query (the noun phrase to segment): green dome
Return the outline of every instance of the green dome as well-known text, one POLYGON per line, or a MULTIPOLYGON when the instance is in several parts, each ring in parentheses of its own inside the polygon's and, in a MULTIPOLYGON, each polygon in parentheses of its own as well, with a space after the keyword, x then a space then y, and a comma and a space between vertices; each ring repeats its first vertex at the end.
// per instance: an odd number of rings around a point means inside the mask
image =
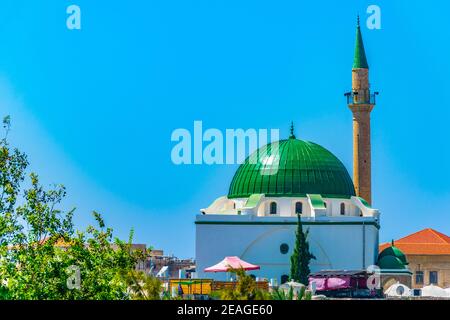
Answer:
POLYGON ((291 197, 298 196, 303 197, 307 194, 319 194, 325 197, 335 197, 348 198, 355 195, 354 185, 346 169, 340 160, 329 151, 317 144, 296 139, 292 135, 290 139, 278 141, 279 157, 278 171, 274 170, 273 160, 276 155, 272 155, 274 144, 268 144, 255 152, 240 166, 235 174, 229 189, 228 198, 246 198, 253 194, 262 194, 273 197, 291 197))
POLYGON ((384 258, 389 257, 393 257, 397 259, 401 262, 403 266, 405 266, 409 264, 405 255, 400 249, 392 245, 391 246, 385 249, 379 254, 378 258, 379 262, 384 258))
POLYGON ((380 269, 396 269, 394 270, 406 269, 406 267, 404 263, 398 258, 394 256, 390 255, 387 255, 378 260, 378 265, 380 269))

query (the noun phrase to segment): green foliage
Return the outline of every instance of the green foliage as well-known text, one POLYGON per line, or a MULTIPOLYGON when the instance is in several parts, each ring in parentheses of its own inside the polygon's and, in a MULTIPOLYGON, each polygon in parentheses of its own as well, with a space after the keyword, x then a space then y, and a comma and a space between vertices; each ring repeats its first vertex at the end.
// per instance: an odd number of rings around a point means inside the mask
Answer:
POLYGON ((292 287, 286 292, 285 290, 279 288, 275 289, 272 291, 271 296, 272 300, 294 300, 294 291, 292 287))
POLYGON ((310 290, 306 290, 304 294, 302 299, 305 300, 312 300, 312 292, 310 290))
POLYGON ((184 298, 184 297, 179 295, 173 296, 172 296, 171 292, 167 291, 163 291, 162 293, 161 300, 172 300, 176 301, 189 300, 188 298, 184 298))
POLYGON ((230 272, 236 275, 237 280, 234 287, 225 289, 220 292, 220 300, 266 300, 270 298, 270 296, 268 292, 257 288, 256 281, 250 276, 246 274, 245 270, 241 269, 231 270, 230 272))
POLYGON ((294 251, 291 257, 291 265, 290 276, 291 280, 301 283, 308 286, 308 276, 310 272, 309 264, 311 259, 315 259, 315 256, 310 252, 309 248, 309 244, 307 238, 309 233, 309 229, 304 233, 303 231, 301 219, 300 215, 298 215, 298 219, 295 244, 294 251))
POLYGON ((222 295, 224 294, 222 290, 213 290, 215 291, 211 291, 209 295, 209 298, 213 300, 218 300, 222 299, 222 295))
POLYGON ((162 289, 162 282, 157 278, 153 276, 148 275, 141 271, 132 270, 128 272, 125 276, 127 283, 128 289, 130 296, 133 300, 159 300, 162 298, 171 298, 164 295, 161 297, 162 289))
POLYGON ((271 299, 274 300, 311 300, 312 298, 312 293, 304 287, 299 288, 298 292, 296 295, 293 287, 290 287, 288 291, 278 288, 272 291, 271 294, 271 299))
POLYGON ((55 186, 47 191, 39 182, 38 176, 33 173, 29 174, 29 181, 25 180, 28 163, 26 155, 18 150, 10 147, 7 140, 11 120, 7 116, 3 122, 6 134, 0 141, 0 299, 130 299, 125 275, 133 270, 138 260, 145 258, 147 252, 132 250, 131 237, 127 243, 113 238, 113 230, 106 227, 101 215, 95 212, 93 213, 97 226, 89 226, 86 231, 76 231, 72 220, 75 209, 65 211, 59 208, 66 194, 64 186, 55 186), (28 185, 27 189, 23 189, 22 184, 28 185))

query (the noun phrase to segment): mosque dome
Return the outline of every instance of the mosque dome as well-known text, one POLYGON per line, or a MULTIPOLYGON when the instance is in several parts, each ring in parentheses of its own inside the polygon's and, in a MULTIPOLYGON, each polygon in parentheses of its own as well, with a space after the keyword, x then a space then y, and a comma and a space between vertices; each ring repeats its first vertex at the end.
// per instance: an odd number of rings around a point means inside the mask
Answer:
POLYGON ((290 138, 266 145, 253 153, 240 166, 236 172, 229 188, 228 198, 245 198, 255 194, 264 194, 268 197, 303 197, 307 194, 319 194, 325 197, 348 198, 355 195, 355 189, 351 177, 342 162, 328 150, 317 144, 297 139, 292 133, 290 138))
POLYGON ((406 269, 406 266, 409 264, 403 252, 398 248, 393 245, 385 249, 379 254, 378 259, 378 266, 382 269, 406 269))

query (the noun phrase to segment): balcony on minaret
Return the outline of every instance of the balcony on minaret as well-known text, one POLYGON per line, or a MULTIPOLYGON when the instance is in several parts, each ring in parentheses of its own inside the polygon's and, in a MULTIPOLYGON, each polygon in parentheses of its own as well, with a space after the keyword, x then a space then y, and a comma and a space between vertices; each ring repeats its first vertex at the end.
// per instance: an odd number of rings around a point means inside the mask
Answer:
POLYGON ((362 92, 355 91, 353 92, 348 92, 344 94, 346 96, 348 105, 359 105, 357 104, 365 105, 369 104, 370 105, 375 105, 376 103, 376 97, 379 93, 380 92, 369 93, 371 92, 366 92, 362 91, 362 92))

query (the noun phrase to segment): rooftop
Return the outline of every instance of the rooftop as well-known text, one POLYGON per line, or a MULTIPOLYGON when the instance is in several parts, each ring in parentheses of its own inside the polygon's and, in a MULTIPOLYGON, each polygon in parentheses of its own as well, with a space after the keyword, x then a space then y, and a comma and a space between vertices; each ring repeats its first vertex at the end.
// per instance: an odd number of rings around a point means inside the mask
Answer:
MULTIPOLYGON (((407 236, 395 241, 395 246, 399 248, 401 251, 407 255, 450 255, 450 237, 442 233, 430 228, 428 228, 407 236)), ((389 243, 385 243, 380 245, 379 249, 381 253, 381 251, 387 248, 392 245, 389 243)))

